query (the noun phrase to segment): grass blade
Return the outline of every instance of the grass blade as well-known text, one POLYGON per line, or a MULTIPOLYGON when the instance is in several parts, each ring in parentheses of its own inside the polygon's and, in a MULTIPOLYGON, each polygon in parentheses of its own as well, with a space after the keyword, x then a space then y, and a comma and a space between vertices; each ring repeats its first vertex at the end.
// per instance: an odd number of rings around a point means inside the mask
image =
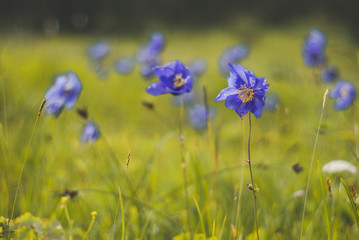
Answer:
POLYGON ((353 212, 358 228, 359 230, 359 216, 356 205, 349 189, 348 186, 343 179, 344 178, 340 178, 341 181, 344 187, 347 194, 347 196, 351 204, 353 212))
POLYGON ((326 200, 326 197, 325 190, 322 177, 321 170, 319 163, 319 160, 317 160, 318 170, 318 172, 320 180, 323 197, 323 200, 324 210, 326 226, 328 238, 329 240, 333 239, 331 238, 331 234, 330 221, 328 211, 326 200))

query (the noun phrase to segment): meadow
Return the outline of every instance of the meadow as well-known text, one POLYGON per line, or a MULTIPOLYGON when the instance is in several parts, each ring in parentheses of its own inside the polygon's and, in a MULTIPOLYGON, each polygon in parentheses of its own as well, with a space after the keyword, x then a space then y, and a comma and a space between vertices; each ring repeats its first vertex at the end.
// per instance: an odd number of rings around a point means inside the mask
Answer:
POLYGON ((316 142, 317 131, 322 110, 324 92, 335 85, 320 81, 320 68, 309 68, 303 63, 302 50, 304 38, 312 27, 320 29, 327 37, 326 54, 329 62, 340 69, 340 78, 351 82, 358 88, 359 64, 359 47, 343 25, 318 21, 314 27, 310 20, 276 27, 263 26, 249 19, 223 28, 196 30, 186 29, 152 28, 138 35, 100 35, 61 34, 48 36, 18 31, 0 34, 0 216, 3 216, 0 235, 4 239, 85 239, 190 239, 186 213, 186 202, 179 141, 180 107, 173 105, 173 96, 167 94, 155 97, 145 92, 146 87, 158 79, 143 79, 138 72, 138 65, 131 74, 117 75, 113 68, 113 61, 120 56, 132 56, 153 30, 161 30, 166 39, 166 46, 161 56, 162 64, 178 59, 186 64, 198 57, 207 59, 207 70, 195 82, 192 91, 196 92, 196 102, 204 103, 204 88, 206 89, 208 105, 214 111, 208 127, 200 130, 192 128, 186 109, 183 124, 183 150, 187 179, 189 222, 194 239, 256 239, 252 193, 246 186, 250 181, 247 159, 248 115, 241 118, 232 110, 225 107, 223 102, 214 102, 215 97, 227 84, 227 76, 221 75, 218 69, 218 58, 227 47, 240 43, 247 43, 251 51, 240 63, 259 77, 265 77, 270 84, 267 95, 277 95, 279 100, 274 111, 263 111, 261 118, 252 117, 251 149, 253 173, 258 189, 257 198, 259 233, 261 239, 359 239, 359 229, 350 200, 357 204, 358 199, 348 196, 339 178, 358 189, 359 175, 348 172, 332 173, 318 172, 326 163, 335 160, 345 160, 358 167, 359 159, 358 100, 344 111, 333 111, 334 100, 326 98, 319 134, 316 142), (55 76, 69 70, 75 72, 81 80, 83 88, 74 109, 64 109, 58 117, 42 114, 37 118, 44 94, 53 82, 55 76), (111 46, 110 54, 101 63, 108 68, 108 75, 102 78, 95 72, 87 54, 88 46, 105 39, 111 46), (75 110, 87 108, 88 118, 98 124, 101 137, 92 144, 79 141, 85 120, 75 110), (309 184, 303 222, 304 193, 310 174, 309 184), (325 177, 330 179, 332 189, 329 193, 325 177), (5 218, 13 218, 7 228, 5 218))

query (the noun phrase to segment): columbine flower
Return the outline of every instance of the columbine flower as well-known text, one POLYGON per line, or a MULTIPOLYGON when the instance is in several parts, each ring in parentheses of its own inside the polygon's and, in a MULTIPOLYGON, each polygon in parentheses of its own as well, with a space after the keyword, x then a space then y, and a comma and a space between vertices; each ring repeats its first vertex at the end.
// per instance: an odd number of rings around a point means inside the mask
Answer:
POLYGON ((303 52, 302 53, 304 62, 310 67, 316 67, 321 65, 325 62, 326 58, 324 53, 326 42, 326 40, 324 34, 318 30, 314 29, 309 32, 309 34, 306 38, 304 44, 303 52))
POLYGON ((167 64, 163 66, 158 66, 153 69, 154 72, 161 81, 154 83, 147 87, 146 91, 151 94, 155 96, 162 95, 160 94, 170 93, 174 95, 184 94, 182 93, 190 92, 192 88, 192 78, 190 73, 187 67, 180 61, 176 60, 167 64))
POLYGON ((88 48, 88 54, 91 59, 95 61, 100 60, 106 57, 109 53, 110 49, 110 45, 106 42, 100 42, 93 45, 88 48))
POLYGON ((124 74, 128 74, 131 73, 135 65, 135 62, 133 58, 119 58, 121 59, 117 59, 114 63, 114 67, 116 72, 120 75, 124 74))
POLYGON ((260 117, 265 104, 265 93, 268 89, 269 85, 264 77, 257 78, 254 73, 248 70, 240 65, 233 65, 229 64, 230 76, 227 80, 228 84, 228 87, 222 90, 215 99, 216 102, 220 101, 225 100, 225 106, 236 111, 237 114, 241 117, 246 114, 250 111, 258 118, 260 117))
POLYGON ((164 35, 160 32, 153 32, 150 37, 150 39, 148 43, 147 42, 147 46, 149 49, 157 54, 161 52, 164 49, 165 45, 166 44, 164 35))
MULTIPOLYGON (((205 105, 201 104, 195 104, 194 106, 188 109, 188 113, 189 113, 188 117, 192 126, 195 128, 200 130, 206 128, 207 126, 206 110, 205 105)), ((208 118, 212 118, 213 117, 213 113, 212 109, 208 109, 208 118)))
POLYGON ((350 82, 344 81, 338 81, 336 85, 334 87, 330 92, 330 98, 335 99, 336 99, 336 101, 334 105, 334 109, 337 111, 343 110, 349 107, 353 102, 355 98, 356 92, 355 88, 350 82))
POLYGON ((231 47, 225 50, 220 57, 218 64, 219 64, 219 68, 221 72, 223 75, 227 75, 229 72, 228 63, 234 64, 237 63, 248 55, 249 51, 249 49, 247 46, 240 44, 237 45, 232 47, 231 47))
POLYGON ((324 82, 331 83, 338 79, 339 75, 339 71, 337 67, 333 66, 330 66, 323 69, 322 68, 321 74, 321 78, 324 82))
POLYGON ((81 142, 85 143, 86 142, 91 143, 95 142, 100 136, 100 133, 98 125, 94 122, 90 121, 88 121, 85 125, 82 131, 81 138, 80 137, 81 142))
POLYGON ((188 67, 193 77, 197 78, 199 77, 206 71, 207 67, 207 63, 205 59, 199 58, 197 59, 195 59, 188 64, 188 67))
POLYGON ((80 80, 76 74, 69 70, 66 74, 60 75, 56 77, 53 85, 46 91, 45 96, 47 97, 47 101, 45 107, 45 114, 53 114, 56 118, 61 112, 64 106, 68 109, 73 108, 77 100, 82 89, 82 84, 80 80))

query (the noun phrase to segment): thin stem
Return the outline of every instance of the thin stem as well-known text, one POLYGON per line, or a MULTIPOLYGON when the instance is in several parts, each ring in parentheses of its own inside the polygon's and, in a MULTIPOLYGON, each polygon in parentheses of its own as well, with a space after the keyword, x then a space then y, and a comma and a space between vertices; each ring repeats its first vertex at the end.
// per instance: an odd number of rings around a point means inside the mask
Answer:
POLYGON ((304 203, 302 215, 301 230, 300 235, 300 239, 303 239, 303 233, 304 221, 306 204, 309 186, 311 173, 316 149, 317 144, 320 130, 322 120, 325 106, 326 100, 327 95, 329 90, 327 88, 326 90, 323 97, 323 101, 321 115, 319 121, 318 127, 315 139, 315 141, 313 149, 311 161, 309 171, 306 188, 304 200, 304 203))
POLYGON ((92 215, 92 219, 88 228, 84 236, 83 235, 83 240, 88 239, 88 236, 92 228, 96 218, 97 212, 92 212, 91 215, 92 215))
POLYGON ((250 174, 252 187, 253 188, 252 193, 253 191, 254 203, 254 213, 256 229, 257 239, 259 240, 258 225, 257 214, 256 197, 256 190, 255 188, 253 176, 251 164, 250 152, 250 148, 251 130, 251 113, 249 113, 249 126, 248 143, 248 161, 250 174))
POLYGON ((69 240, 72 240, 72 224, 69 214, 66 202, 64 204, 64 209, 67 221, 68 221, 69 227, 69 240))
POLYGON ((190 234, 190 239, 192 240, 193 236, 191 228, 190 220, 189 215, 190 217, 189 202, 187 185, 186 168, 186 164, 184 156, 184 143, 183 128, 183 124, 184 106, 183 95, 180 96, 181 102, 180 108, 179 125, 179 137, 180 149, 181 163, 183 172, 184 188, 185 192, 186 210, 186 217, 188 226, 188 230, 190 234))

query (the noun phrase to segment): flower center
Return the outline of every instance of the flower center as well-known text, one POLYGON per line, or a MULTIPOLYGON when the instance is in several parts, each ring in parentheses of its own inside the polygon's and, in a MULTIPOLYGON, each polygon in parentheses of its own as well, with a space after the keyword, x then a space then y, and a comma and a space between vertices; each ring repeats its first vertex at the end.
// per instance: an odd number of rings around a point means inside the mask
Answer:
POLYGON ((177 73, 173 79, 173 83, 176 88, 182 87, 183 86, 185 82, 183 78, 182 77, 182 73, 179 73, 178 75, 177 73))
POLYGON ((246 86, 246 84, 243 85, 245 86, 240 87, 238 90, 238 96, 241 100, 244 103, 252 101, 254 97, 254 89, 252 89, 246 86))
POLYGON ((347 87, 343 87, 342 89, 341 87, 340 94, 341 98, 346 99, 348 97, 349 93, 349 89, 347 87))

